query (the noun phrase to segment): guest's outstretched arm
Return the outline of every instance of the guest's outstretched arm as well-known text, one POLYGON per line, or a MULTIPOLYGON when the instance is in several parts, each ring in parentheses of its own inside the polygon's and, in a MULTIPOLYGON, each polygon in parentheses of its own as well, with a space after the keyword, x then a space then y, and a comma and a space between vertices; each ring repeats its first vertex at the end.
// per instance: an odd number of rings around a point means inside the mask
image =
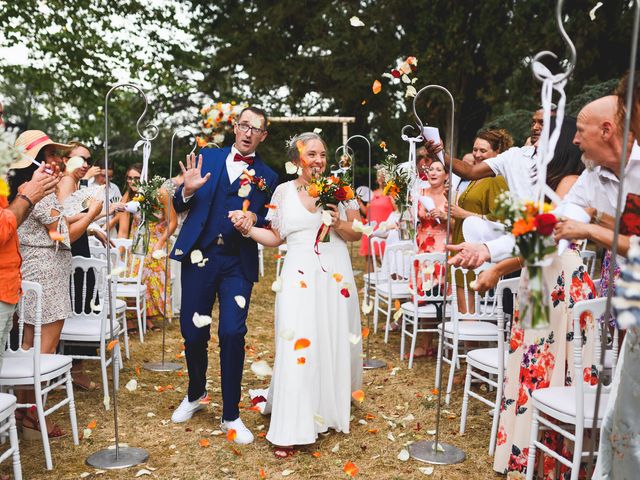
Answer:
POLYGON ((444 148, 443 143, 436 144, 430 140, 424 143, 430 155, 435 155, 442 151, 444 154, 444 164, 448 171, 450 162, 453 162, 453 172, 463 178, 469 180, 478 180, 483 178, 496 176, 494 172, 489 165, 484 162, 472 165, 455 158, 451 159, 444 148))

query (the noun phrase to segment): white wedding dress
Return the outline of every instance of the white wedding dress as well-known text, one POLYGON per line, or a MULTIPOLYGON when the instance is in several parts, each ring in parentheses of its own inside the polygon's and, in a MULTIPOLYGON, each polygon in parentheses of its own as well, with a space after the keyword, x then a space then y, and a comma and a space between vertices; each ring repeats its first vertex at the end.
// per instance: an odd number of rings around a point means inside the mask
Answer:
MULTIPOLYGON (((269 211, 272 228, 276 229, 288 245, 280 278, 281 288, 276 295, 275 312, 275 361, 269 390, 251 390, 252 399, 262 395, 268 400, 261 405, 265 414, 271 413, 271 422, 266 438, 273 444, 283 446, 315 443, 319 433, 325 432, 330 428, 343 433, 349 433, 351 394, 362 387, 362 345, 358 295, 346 242, 331 230, 330 242, 319 244, 319 256, 313 251, 316 235, 322 223, 320 211, 312 213, 302 204, 294 183, 290 181, 277 187, 271 201, 276 208, 269 211), (305 339, 309 341, 309 347, 295 349, 296 344, 306 344, 305 339)), ((346 219, 345 209, 359 209, 355 201, 339 206, 341 218, 346 219)))

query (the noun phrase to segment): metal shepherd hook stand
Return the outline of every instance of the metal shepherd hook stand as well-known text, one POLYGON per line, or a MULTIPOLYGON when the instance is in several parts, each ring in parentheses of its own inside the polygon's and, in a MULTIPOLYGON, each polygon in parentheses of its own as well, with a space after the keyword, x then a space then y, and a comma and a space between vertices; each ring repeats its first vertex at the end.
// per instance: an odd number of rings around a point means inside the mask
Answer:
MULTIPOLYGON (((636 0, 633 27, 631 41, 631 48, 629 69, 625 102, 625 111, 623 139, 629 138, 631 117, 636 68, 640 19, 640 2, 636 0)), ((618 174, 619 182, 613 240, 611 250, 611 260, 609 268, 609 278, 614 279, 615 266, 618 249, 618 241, 624 193, 624 179, 628 156, 628 142, 622 141, 622 147, 620 169, 618 174)), ((589 451, 589 459, 587 471, 587 478, 591 476, 595 450, 597 432, 598 428, 597 421, 600 405, 602 385, 602 375, 598 375, 598 382, 595 401, 589 451)), ((614 282, 609 282, 607 293, 607 300, 604 318, 605 324, 611 316, 614 282)), ((598 368, 601 370, 604 363, 606 344, 606 335, 601 335, 602 343, 598 368)))
MULTIPOLYGON (((371 319, 370 315, 367 314, 367 328, 369 329, 369 333, 367 336, 365 350, 365 357, 363 361, 363 368, 366 370, 381 368, 386 366, 386 362, 379 359, 374 359, 370 358, 371 319)), ((343 147, 344 151, 347 152, 349 142, 357 138, 364 140, 366 142, 368 150, 368 187, 371 192, 371 144, 368 138, 361 135, 353 135, 347 139, 343 147)), ((365 278, 365 298, 370 302, 370 278, 368 274, 365 278)), ((352 163, 351 167, 353 172, 355 172, 355 162, 352 157, 352 163)), ((368 240, 369 253, 371 251, 371 240, 369 235, 368 240)))
MULTIPOLYGON (((445 368, 441 368, 437 382, 440 387, 437 395, 435 440, 415 442, 409 446, 409 452, 412 458, 427 463, 439 465, 448 465, 462 462, 465 458, 465 453, 460 449, 452 445, 439 442, 442 387, 442 372, 445 368)), ((416 111, 416 103, 421 94, 430 89, 438 89, 447 94, 451 102, 451 115, 449 143, 450 149, 450 159, 454 159, 453 144, 453 136, 455 116, 455 101, 449 90, 439 85, 428 85, 419 90, 413 100, 413 110, 420 132, 423 132, 423 124, 416 111)), ((452 189, 448 190, 447 227, 447 245, 451 228, 451 217, 452 189)), ((443 294, 443 311, 446 311, 448 283, 447 279, 450 269, 447 264, 447 273, 444 277, 443 294)), ((443 318, 441 323, 440 342, 443 342, 445 331, 445 319, 443 318)), ((453 162, 450 160, 449 171, 450 178, 453 172, 453 162)), ((441 344, 440 351, 444 351, 441 344)))
MULTIPOLYGON (((117 402, 117 392, 115 382, 112 382, 112 405, 114 417, 114 446, 95 452, 85 460, 88 465, 98 469, 118 469, 132 467, 146 462, 150 456, 145 449, 126 446, 120 446, 119 441, 117 402)), ((140 127, 148 107, 147 97, 139 86, 129 83, 120 83, 111 88, 105 97, 105 106, 104 110, 105 118, 104 156, 105 164, 105 187, 106 225, 109 226, 109 191, 110 179, 108 174, 109 168, 109 127, 108 104, 110 96, 114 90, 127 87, 134 89, 143 97, 145 104, 144 110, 136 122, 136 128, 141 140, 152 140, 158 133, 158 128, 154 125, 149 126, 156 133, 152 138, 144 135, 140 127)), ((114 313, 111 283, 110 240, 110 229, 106 228, 107 240, 107 276, 109 283, 107 303, 109 315, 111 338, 114 338, 114 313)), ((113 361, 112 366, 112 375, 115 380, 117 373, 117 362, 113 361)))
MULTIPOLYGON (((166 252, 165 263, 164 304, 162 326, 162 337, 161 362, 147 362, 142 365, 144 369, 156 372, 168 372, 180 370, 182 367, 179 363, 165 361, 166 328, 167 316, 167 307, 168 285, 170 281, 169 274, 169 268, 170 238, 167 238, 165 246, 166 252)), ((171 181, 174 152, 174 145, 176 136, 180 133, 184 132, 193 137, 195 143, 195 134, 186 128, 180 128, 173 132, 171 140, 170 162, 168 179, 171 181)), ((168 191, 167 202, 167 227, 171 221, 171 209, 172 195, 168 191)), ((191 154, 197 149, 197 141, 189 153, 191 154)))

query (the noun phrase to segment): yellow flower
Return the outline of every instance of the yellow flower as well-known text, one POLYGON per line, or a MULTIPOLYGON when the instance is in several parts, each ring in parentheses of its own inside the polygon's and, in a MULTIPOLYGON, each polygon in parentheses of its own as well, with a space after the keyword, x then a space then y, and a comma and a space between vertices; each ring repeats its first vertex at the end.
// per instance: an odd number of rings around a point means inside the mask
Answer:
POLYGON ((0 178, 0 197, 7 197, 10 195, 10 191, 9 186, 6 181, 2 178, 0 178))

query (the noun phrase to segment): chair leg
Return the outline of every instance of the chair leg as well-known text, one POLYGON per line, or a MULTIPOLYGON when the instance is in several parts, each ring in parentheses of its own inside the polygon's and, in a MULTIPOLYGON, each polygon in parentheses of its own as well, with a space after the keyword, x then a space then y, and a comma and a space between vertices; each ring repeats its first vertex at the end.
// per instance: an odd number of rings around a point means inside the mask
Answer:
POLYGON ((142 300, 142 304, 143 308, 142 312, 143 318, 143 324, 144 332, 146 335, 147 331, 147 319, 146 300, 146 293, 142 300))
POLYGON ((453 343, 452 355, 449 374, 446 392, 445 402, 448 406, 450 402, 450 395, 452 390, 455 371, 459 361, 458 354, 458 349, 459 347, 457 341, 454 338, 453 343))
POLYGON ((392 301, 393 301, 392 297, 388 297, 386 300, 387 304, 386 315, 385 334, 384 339, 384 343, 388 343, 388 339, 390 330, 391 315, 392 307, 392 301))
POLYGON ((22 478, 21 460, 20 459, 19 444, 16 425, 15 415, 13 413, 9 418, 10 427, 9 428, 9 433, 10 445, 13 451, 12 456, 12 460, 14 476, 14 480, 21 480, 22 478))
MULTIPOLYGON (((42 396, 40 388, 36 387, 35 392, 36 412, 37 410, 38 422, 40 428, 45 458, 46 470, 52 470, 53 466, 48 435, 46 424, 46 418, 44 412, 44 408, 42 396)), ((70 379, 70 372, 69 377, 70 379)))
POLYGON ((527 465, 526 480, 533 480, 534 476, 535 463, 536 451, 536 445, 538 434, 539 421, 538 418, 538 412, 537 408, 533 407, 532 421, 530 438, 529 453, 528 451, 527 465))
POLYGON ((471 380, 472 366, 469 364, 467 364, 466 376, 465 381, 461 414, 460 425, 460 434, 465 433, 467 412, 468 407, 469 395, 469 391, 471 387, 471 380))
POLYGON ((417 338, 417 334, 419 318, 418 318, 417 314, 414 314, 413 321, 413 329, 411 342, 409 356, 409 363, 408 368, 411 369, 413 365, 414 357, 415 353, 415 349, 417 338))
POLYGON ((404 360, 405 342, 405 335, 407 334, 406 329, 406 314, 404 313, 403 312, 402 319, 401 337, 400 342, 400 360, 402 361, 404 360))
POLYGON ((378 328, 379 316, 379 311, 380 305, 378 292, 377 294, 377 290, 374 294, 374 307, 373 320, 374 334, 377 333, 378 328))
POLYGON ((495 449, 497 438, 497 434, 499 422, 500 414, 500 409, 502 402, 502 394, 503 388, 502 383, 500 380, 500 375, 498 375, 496 394, 491 433, 489 451, 489 455, 493 456, 495 449))
POLYGON ((71 372, 69 371, 66 375, 66 386, 67 396, 69 399, 69 409, 70 421, 72 429, 72 433, 73 441, 75 445, 79 445, 78 425, 77 424, 76 411, 71 372))
POLYGON ((142 313, 140 305, 140 296, 136 296, 136 313, 138 325, 139 334, 140 338, 140 343, 144 343, 144 333, 143 326, 142 313))
POLYGON ((126 312, 125 310, 125 314, 122 320, 122 324, 124 340, 125 348, 125 355, 127 359, 130 359, 129 340, 127 324, 126 319, 126 312))

